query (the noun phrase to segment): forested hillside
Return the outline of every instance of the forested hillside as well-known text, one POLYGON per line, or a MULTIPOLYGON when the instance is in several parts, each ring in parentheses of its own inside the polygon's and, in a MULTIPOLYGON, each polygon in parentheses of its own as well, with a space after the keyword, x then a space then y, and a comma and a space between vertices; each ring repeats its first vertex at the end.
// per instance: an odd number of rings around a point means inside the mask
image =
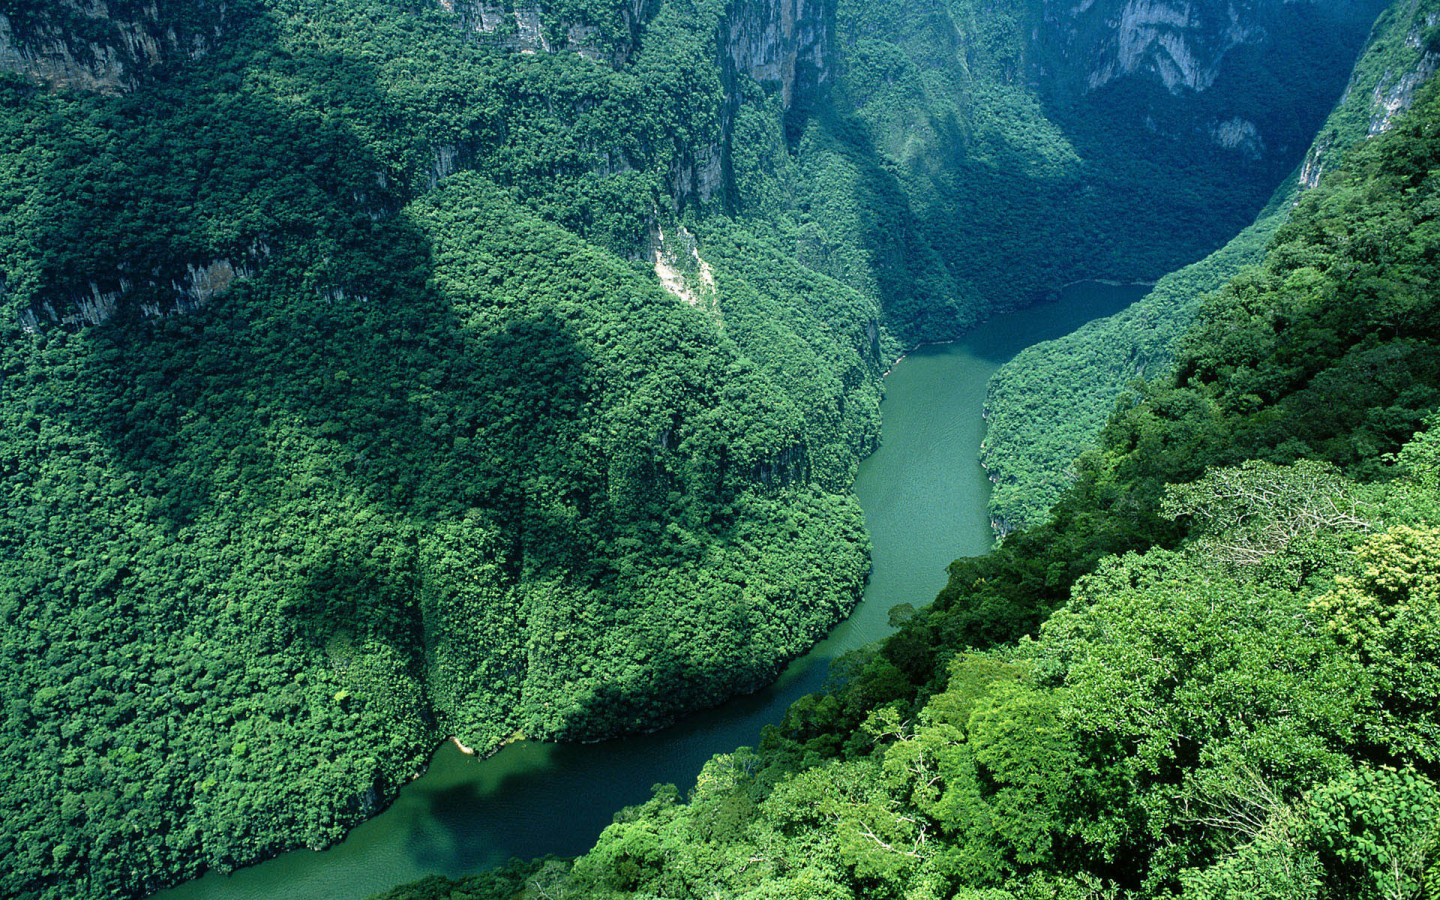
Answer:
POLYGON ((1316 136, 1303 164, 1278 188, 1258 220, 1210 256, 1162 278, 1150 294, 1119 315, 1090 324, 1063 338, 1033 345, 1004 366, 991 382, 987 404, 988 429, 981 459, 995 484, 990 504, 992 522, 999 533, 1040 525, 1074 475, 1070 463, 1096 440, 1115 403, 1131 380, 1164 374, 1173 362, 1176 343, 1192 322, 1204 296, 1219 289, 1243 267, 1257 263, 1302 190, 1313 188, 1326 168, 1364 137, 1385 131, 1413 99, 1415 88, 1432 74, 1440 55, 1435 27, 1440 8, 1429 2, 1396 4, 1380 15, 1340 102, 1316 136))
POLYGON ((460 883, 434 879, 385 894, 387 900, 523 897, 1128 898, 1425 898, 1440 892, 1440 685, 1436 669, 1440 598, 1440 304, 1434 219, 1440 188, 1440 93, 1430 87, 1393 129, 1350 152, 1297 205, 1266 256, 1205 301, 1178 348, 1174 373, 1148 383, 1110 422, 1050 520, 984 557, 955 562, 947 590, 881 645, 848 658, 831 689, 797 702, 757 747, 715 757, 685 800, 662 787, 650 802, 621 813, 594 849, 574 862, 535 862, 460 883))
POLYGON ((864 582, 866 541, 848 483, 878 432, 879 371, 894 348, 874 301, 796 264, 746 227, 716 223, 703 308, 687 306, 634 259, 687 128, 714 132, 722 95, 703 10, 666 8, 623 71, 573 53, 527 55, 465 37, 443 11, 329 3, 281 7, 230 4, 228 42, 110 96, 40 90, 13 77, 4 84, 2 254, 5 272, 3 597, 6 694, 0 892, 10 896, 122 896, 301 843, 323 847, 385 802, 448 734, 485 753, 514 735, 587 739, 645 727, 762 684, 849 610, 864 582))
MULTIPOLYGON (((1172 85, 1153 26, 1076 24, 1043 2, 1016 7, 781 0, 561 0, 547 7, 422 0, 0 0, 0 674, 5 680, 0 782, 0 894, 19 897, 125 897, 302 844, 322 848, 383 805, 448 735, 485 754, 517 736, 583 740, 647 728, 764 683, 852 608, 868 570, 862 518, 848 487, 879 435, 880 375, 909 342, 951 336, 995 309, 1025 303, 1075 277, 1151 278, 1214 247, 1254 214, 1336 98, 1372 6, 1329 2, 1236 8, 1236 42, 1215 41, 1230 21, 1201 15, 1180 30, 1201 69, 1172 85), (1147 50, 1130 69, 1109 64, 1112 42, 1139 37, 1147 50)), ((993 625, 1008 635, 1037 621, 1053 592, 993 625)), ((1390 446, 1425 398, 1402 402, 1402 425, 1376 427, 1390 446)), ((1365 448, 1339 461, 1368 478, 1365 448)))
MULTIPOLYGON (((1295 163, 1341 93, 1350 62, 1380 4, 1132 4, 1113 2, 1074 5, 1040 2, 1001 5, 966 2, 840 3, 838 32, 848 57, 836 86, 839 105, 866 134, 903 191, 918 226, 962 296, 973 293, 991 304, 1018 305, 1080 278, 1154 280, 1222 244, 1248 224, 1295 163), (1117 69, 1114 44, 1137 56, 1117 69), (1177 60, 1188 69, 1176 83, 1169 68, 1177 60), (1346 60, 1334 68, 1321 60, 1346 60)), ((911 295, 921 298, 934 288, 920 280, 911 295)))

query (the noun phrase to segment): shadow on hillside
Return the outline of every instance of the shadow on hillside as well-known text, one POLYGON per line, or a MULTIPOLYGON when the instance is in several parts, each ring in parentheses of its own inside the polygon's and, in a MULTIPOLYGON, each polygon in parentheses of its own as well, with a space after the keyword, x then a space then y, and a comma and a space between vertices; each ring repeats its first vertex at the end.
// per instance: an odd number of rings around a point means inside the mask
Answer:
MULTIPOLYGON (((96 113, 56 138, 69 154, 94 156, 83 193, 63 165, 49 173, 59 206, 43 242, 57 293, 133 278, 119 316, 77 334, 36 337, 70 345, 66 424, 104 454, 118 487, 110 521, 141 520, 183 551, 179 568, 157 575, 157 596, 184 593, 202 618, 233 599, 264 652, 295 650, 304 660, 383 646, 404 673, 422 681, 434 622, 486 649, 503 638, 497 617, 426 619, 418 600, 440 534, 491 539, 482 576, 450 568, 439 591, 456 604, 471 581, 511 588, 527 580, 564 582, 555 619, 532 635, 542 644, 617 584, 617 566, 660 573, 734 542, 734 497, 751 485, 771 442, 795 440, 758 402, 732 400, 746 385, 709 323, 665 296, 625 262, 601 253, 517 205, 504 189, 462 172, 420 200, 403 187, 416 179, 356 132, 345 103, 399 121, 378 74, 362 60, 281 46, 262 19, 247 35, 248 46, 120 98, 95 101, 96 113), (166 303, 191 264, 245 257, 257 271, 184 314, 146 318, 141 303, 166 303), (469 531, 454 524, 474 514, 485 526, 469 531), (319 82, 342 78, 339 97, 319 82)), ((567 697, 575 714, 557 727, 580 734, 645 727, 694 702, 713 702, 764 677, 745 668, 753 629, 742 619, 727 623, 726 653, 703 659, 664 643, 631 652, 611 683, 567 697)), ((659 608, 635 574, 619 622, 662 623, 677 611, 659 608)), ((695 607, 700 633, 729 613, 695 607)), ((536 628, 532 609, 511 630, 536 628)))
POLYGON ((1254 11, 1261 43, 1244 42, 1227 50, 1218 78, 1199 92, 1182 86, 1171 90, 1143 70, 1092 90, 1088 41, 1103 38, 1081 19, 1075 33, 1050 20, 1027 35, 1011 29, 1002 17, 964 22, 944 10, 925 18, 877 9, 842 37, 866 62, 841 76, 840 94, 855 96, 859 105, 850 118, 838 112, 812 120, 817 144, 838 143, 861 176, 854 203, 874 255, 872 270, 892 325, 913 340, 947 338, 992 312, 1034 303, 1065 283, 1083 279, 1153 280, 1214 250, 1251 222, 1278 184, 1293 171, 1343 89, 1349 66, 1329 63, 1353 59, 1382 0, 1340 8, 1290 4, 1254 11), (960 75, 946 63, 958 56, 967 60, 960 75), (1035 40, 1028 63, 1015 54, 1035 40), (903 86, 906 72, 925 88, 903 86))

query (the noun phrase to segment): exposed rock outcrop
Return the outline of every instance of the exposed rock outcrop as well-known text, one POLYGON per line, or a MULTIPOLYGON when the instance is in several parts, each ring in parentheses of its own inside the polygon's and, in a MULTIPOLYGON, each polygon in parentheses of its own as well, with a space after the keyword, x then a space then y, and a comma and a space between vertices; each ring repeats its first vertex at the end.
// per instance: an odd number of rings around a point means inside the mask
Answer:
POLYGON ((633 53, 643 24, 654 11, 656 0, 632 0, 620 10, 623 38, 606 41, 595 24, 556 20, 546 14, 545 8, 538 4, 511 5, 477 0, 438 0, 441 7, 456 16, 459 28, 480 40, 522 53, 543 53, 572 52, 591 60, 623 65, 633 53))
POLYGON ((709 307, 714 304, 716 296, 716 283, 711 266, 701 257, 694 235, 683 226, 676 226, 668 236, 663 228, 658 224, 651 227, 648 254, 661 285, 670 294, 692 306, 709 307))
POLYGON ((721 141, 717 147, 702 148, 692 156, 692 170, 679 172, 673 182, 677 201, 683 203, 688 188, 704 203, 718 193, 727 204, 734 199, 733 173, 730 162, 734 121, 741 102, 741 79, 742 75, 779 94, 783 111, 786 140, 794 143, 812 109, 823 100, 835 75, 835 8, 833 0, 731 0, 719 28, 719 61, 726 94, 721 114, 721 141))
MULTIPOLYGON (((1383 68, 1357 67, 1338 106, 1342 110, 1359 107, 1358 114, 1368 118, 1366 136, 1374 136, 1390 129, 1398 117, 1410 108, 1420 87, 1432 78, 1440 68, 1440 49, 1427 41, 1427 36, 1440 22, 1440 13, 1434 10, 1435 3, 1424 0, 1413 0, 1408 6, 1395 7, 1386 12, 1376 27, 1376 35, 1404 33, 1403 40, 1392 40, 1391 49, 1385 52, 1383 68)), ((1307 189, 1317 186, 1332 160, 1354 145, 1354 135, 1345 140, 1332 126, 1321 133, 1309 149, 1299 174, 1300 184, 1307 189)))
POLYGON ((206 55, 223 35, 229 22, 224 1, 194 0, 191 19, 205 26, 181 24, 165 12, 156 0, 57 0, 51 3, 36 3, 10 15, 0 13, 0 70, 16 73, 55 88, 115 94, 133 89, 144 72, 178 59, 194 59, 206 55))
POLYGON ((1219 76, 1225 56, 1239 45, 1260 43, 1266 36, 1257 0, 1227 0, 1218 3, 1205 0, 1082 0, 1065 3, 1047 0, 1043 17, 1049 34, 1082 69, 1086 89, 1094 91, 1120 78, 1138 75, 1157 79, 1171 94, 1205 91, 1219 76))
MULTIPOLYGON (((266 244, 258 243, 236 258, 221 258, 186 265, 184 273, 165 281, 158 278, 145 279, 142 283, 145 290, 135 306, 142 316, 149 318, 185 312, 201 307, 225 293, 239 280, 254 276, 270 255, 272 250, 266 244)), ((85 290, 34 303, 18 312, 17 321, 22 330, 32 334, 46 326, 76 328, 103 323, 112 318, 127 305, 123 302, 135 293, 137 285, 133 278, 117 277, 106 282, 89 281, 85 290)))
POLYGON ((1300 183, 1305 189, 1316 187, 1319 183, 1329 157, 1332 141, 1328 136, 1320 136, 1308 151, 1298 177, 1300 183))
MULTIPOLYGON (((727 6, 719 31, 720 61, 728 70, 744 73, 758 82, 779 88, 785 107, 813 101, 834 74, 831 59, 833 32, 833 0, 734 0, 727 6)), ((623 64, 633 52, 639 33, 657 5, 656 0, 633 0, 620 10, 622 31, 630 37, 606 42, 597 25, 560 20, 548 14, 543 4, 510 5, 484 0, 436 0, 443 9, 455 16, 459 28, 479 39, 522 53, 574 52, 589 58, 623 64)))
MULTIPOLYGON (((1035 0, 1039 10, 1028 48, 1030 75, 1056 104, 1110 103, 1118 115, 1138 115, 1151 132, 1186 143, 1202 142, 1256 162, 1295 159, 1313 136, 1305 117, 1318 123, 1318 110, 1333 103, 1337 53, 1347 53, 1379 11, 1377 0, 1035 0)), ((1396 84, 1396 103, 1403 103, 1414 85, 1396 84)))
MULTIPOLYGON (((828 89, 834 75, 834 0, 733 0, 725 8, 717 28, 716 61, 720 67, 726 93, 715 141, 679 148, 668 173, 673 212, 693 201, 705 204, 729 196, 729 140, 741 95, 740 76, 748 77, 779 94, 789 130, 794 133, 828 89)), ((482 41, 520 53, 573 52, 590 59, 621 66, 628 62, 642 39, 644 24, 655 13, 656 0, 633 0, 620 11, 620 20, 608 40, 597 25, 564 21, 551 15, 542 4, 507 6, 488 0, 436 0, 454 19, 461 30, 482 41)), ((463 165, 454 148, 441 148, 430 176, 432 185, 463 165)), ((607 153, 607 170, 629 171, 631 162, 607 153)))
POLYGON ((1265 146, 1255 123, 1237 116, 1211 125, 1210 132, 1212 141, 1217 145, 1226 149, 1237 150, 1254 159, 1258 159, 1264 155, 1265 146))
POLYGON ((736 0, 729 8, 722 30, 723 62, 728 68, 747 75, 759 83, 778 87, 785 110, 811 106, 823 93, 833 76, 832 49, 834 42, 833 5, 820 0, 736 0))
POLYGON ((1408 110, 1413 103, 1417 88, 1434 75, 1440 62, 1440 52, 1424 43, 1425 33, 1440 23, 1440 13, 1430 12, 1413 20, 1405 38, 1405 46, 1419 55, 1412 66, 1401 70, 1387 69, 1373 89, 1371 97, 1371 117, 1368 134, 1375 135, 1388 130, 1397 116, 1408 110))

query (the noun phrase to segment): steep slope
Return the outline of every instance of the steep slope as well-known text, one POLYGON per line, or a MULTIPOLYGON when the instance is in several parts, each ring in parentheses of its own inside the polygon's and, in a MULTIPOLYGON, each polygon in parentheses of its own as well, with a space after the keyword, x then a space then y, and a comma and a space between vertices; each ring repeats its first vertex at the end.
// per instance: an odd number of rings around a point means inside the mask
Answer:
POLYGON ((1340 102, 1317 135, 1302 165, 1276 192, 1256 222, 1208 258, 1162 278, 1150 294, 1121 314, 1093 323, 1064 338, 1034 346, 1003 367, 992 380, 987 401, 988 428, 981 459, 996 486, 991 501, 991 520, 1000 534, 1041 524, 1073 475, 1072 462, 1097 436, 1114 404, 1131 380, 1155 376, 1170 367, 1176 342, 1193 319, 1204 295, 1220 288, 1243 267, 1258 262, 1301 191, 1316 186, 1323 171, 1359 140, 1384 132, 1413 100, 1417 88, 1433 75, 1437 56, 1432 34, 1440 9, 1426 2, 1392 6, 1378 21, 1340 102))
POLYGON ((56 87, 112 94, 135 89, 144 77, 177 61, 202 59, 246 19, 245 6, 189 0, 88 0, 59 0, 51 4, 26 3, 21 0, 0 2, 0 71, 11 71, 56 87))
POLYGON ((870 898, 1270 898, 1348 900, 1430 896, 1440 876, 1440 687, 1436 667, 1440 585, 1440 299, 1436 293, 1436 199, 1440 194, 1440 96, 1432 87, 1385 133, 1341 158, 1295 209, 1263 265, 1246 269, 1205 303, 1177 353, 1177 371, 1151 384, 1134 407, 1117 414, 1053 520, 982 558, 956 562, 948 589, 879 647, 848 659, 833 689, 797 702, 756 748, 715 756, 684 803, 669 788, 618 816, 594 849, 575 861, 529 864, 463 882, 433 879, 387 893, 385 899, 696 896, 870 898))
POLYGON ((712 292, 698 309, 667 293, 636 256, 659 198, 687 200, 690 148, 719 140, 725 93, 711 38, 720 10, 655 9, 630 63, 616 67, 569 49, 533 54, 466 36, 443 8, 400 15, 391 4, 230 4, 223 39, 203 59, 165 59, 113 92, 50 91, 7 77, 3 136, 4 521, 0 528, 6 740, 0 892, 8 896, 126 896, 295 845, 325 846, 386 801, 448 734, 485 753, 514 735, 582 739, 647 727, 761 684, 847 612, 864 582, 866 541, 848 483, 876 435, 883 335, 875 302, 788 261, 743 230, 713 239, 712 292))
POLYGON ((796 239, 828 272, 862 289, 873 289, 907 337, 934 340, 975 319, 976 312, 1021 305, 1081 278, 1154 279, 1215 249, 1248 224, 1294 166, 1341 92, 1350 64, 1380 4, 1091 3, 1070 5, 1035 2, 1001 5, 955 0, 944 3, 839 3, 837 31, 844 61, 835 82, 834 118, 809 131, 800 145, 801 172, 817 188, 802 199, 796 239), (1187 70, 1193 85, 1172 82, 1150 62, 1167 46, 1205 74, 1187 70), (1152 16, 1185 26, 1160 35, 1135 17, 1141 6, 1152 16), (1113 65, 1119 45, 1138 55, 1113 65))
MULTIPOLYGON (((1151 256, 1121 213, 1156 173, 1149 155, 1112 153, 1086 117, 1033 85, 1048 58, 1028 28, 1040 14, 957 4, 910 35, 911 10, 790 0, 568 0, 550 5, 296 0, 10 3, 0 7, 0 311, 5 377, 0 387, 0 600, 5 689, 0 893, 25 897, 127 896, 296 845, 324 846, 383 803, 446 735, 486 753, 515 735, 582 740, 650 727, 762 683, 848 611, 865 577, 865 539, 849 482, 877 438, 880 374, 905 341, 938 336, 1092 269, 1089 251, 1028 270, 1020 254, 1094 222, 1139 272, 1200 252, 1215 235, 1174 229, 1175 242, 1151 256), (1092 177, 1122 193, 1085 191, 1057 217, 1044 210, 1092 177), (894 144, 914 124, 916 154, 894 144), (932 68, 919 51, 943 37, 932 68)), ((1195 161, 1166 173, 1176 196, 1241 180, 1257 192, 1269 169, 1195 131, 1155 133, 1156 159, 1195 161)), ((1294 94, 1308 110, 1327 82, 1295 64, 1253 97, 1294 94)), ((1354 30, 1319 6, 1305 47, 1344 49, 1354 30)), ((1104 87, 1150 82, 1142 66, 1104 87)))

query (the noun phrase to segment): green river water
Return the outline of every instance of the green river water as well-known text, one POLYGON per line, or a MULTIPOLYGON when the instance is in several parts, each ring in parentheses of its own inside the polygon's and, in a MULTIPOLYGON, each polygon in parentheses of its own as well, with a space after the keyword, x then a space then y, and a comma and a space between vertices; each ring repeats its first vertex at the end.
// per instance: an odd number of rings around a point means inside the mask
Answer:
POLYGON ((450 741, 440 745, 424 775, 403 789, 390 808, 352 830, 343 842, 323 852, 297 850, 226 876, 213 873, 153 896, 153 900, 265 900, 293 897, 309 900, 354 900, 430 874, 458 875, 491 867, 512 857, 579 854, 587 849, 620 808, 645 801, 656 783, 673 783, 687 791, 707 758, 757 741, 762 726, 777 721, 790 702, 822 685, 831 659, 886 635, 889 608, 902 603, 927 604, 945 583, 947 563, 958 557, 983 554, 993 543, 986 510, 990 485, 978 462, 986 384, 998 367, 1028 345, 1064 335, 1090 320, 1115 313, 1143 295, 1148 288, 1090 282, 1065 287, 1057 300, 993 318, 952 344, 924 347, 908 355, 887 377, 882 447, 861 465, 855 486, 872 540, 872 572, 861 605, 808 654, 792 663, 775 683, 757 693, 690 716, 663 731, 581 746, 521 742, 484 761, 464 755, 450 741))

